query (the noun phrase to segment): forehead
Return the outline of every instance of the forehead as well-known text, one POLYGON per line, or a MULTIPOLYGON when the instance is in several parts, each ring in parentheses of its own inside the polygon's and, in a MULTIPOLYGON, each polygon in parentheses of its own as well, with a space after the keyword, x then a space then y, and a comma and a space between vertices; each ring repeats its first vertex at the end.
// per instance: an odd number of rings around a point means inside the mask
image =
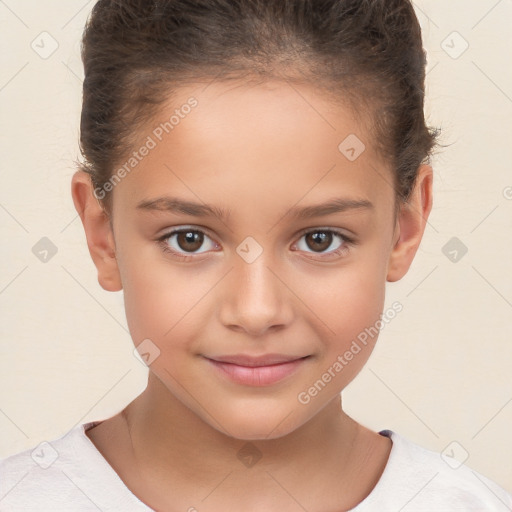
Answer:
POLYGON ((268 81, 256 84, 237 81, 198 83, 178 88, 142 132, 140 140, 141 147, 150 141, 151 148, 114 191, 114 196, 130 198, 131 207, 142 200, 160 196, 172 191, 172 195, 229 207, 230 202, 245 208, 247 214, 253 207, 271 209, 273 205, 305 203, 311 204, 335 196, 366 198, 377 204, 384 195, 389 200, 392 194, 389 172, 375 154, 364 126, 347 103, 331 101, 313 86, 282 81, 268 81))

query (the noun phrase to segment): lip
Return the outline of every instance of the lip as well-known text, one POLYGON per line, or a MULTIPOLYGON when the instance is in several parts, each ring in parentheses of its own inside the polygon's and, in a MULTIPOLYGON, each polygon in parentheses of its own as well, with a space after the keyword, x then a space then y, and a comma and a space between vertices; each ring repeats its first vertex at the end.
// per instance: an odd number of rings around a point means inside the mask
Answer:
POLYGON ((206 357, 207 361, 223 375, 232 381, 240 384, 252 386, 266 386, 274 384, 289 376, 299 369, 310 356, 292 356, 280 354, 267 354, 259 356, 252 356, 241 354, 229 356, 220 356, 213 358, 206 357))
POLYGON ((284 363, 301 359, 307 356, 298 356, 272 353, 257 356, 253 356, 246 354, 240 354, 209 357, 208 359, 220 362, 229 363, 241 366, 252 367, 256 367, 267 366, 284 363))

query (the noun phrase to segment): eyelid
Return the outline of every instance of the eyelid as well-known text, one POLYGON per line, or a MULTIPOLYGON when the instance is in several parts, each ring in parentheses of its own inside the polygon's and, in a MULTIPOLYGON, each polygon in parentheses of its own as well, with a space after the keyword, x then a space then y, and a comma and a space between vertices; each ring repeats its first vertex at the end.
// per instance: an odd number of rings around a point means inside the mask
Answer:
POLYGON ((355 242, 355 239, 350 235, 344 232, 348 230, 343 230, 343 229, 330 226, 312 226, 314 227, 305 228, 299 231, 295 236, 302 236, 305 234, 312 232, 320 232, 325 231, 332 232, 351 240, 355 242))
MULTIPOLYGON (((165 229, 163 233, 156 236, 157 240, 168 237, 177 232, 189 229, 192 231, 198 231, 203 233, 216 242, 215 237, 209 229, 200 225, 184 224, 165 229)), ((345 233, 346 230, 329 226, 313 226, 311 227, 302 229, 294 235, 294 238, 300 237, 307 233, 319 231, 327 231, 336 233, 345 238, 352 243, 357 243, 356 239, 353 236, 345 233)))
MULTIPOLYGON (((173 236, 182 232, 192 231, 201 233, 208 237, 215 245, 220 246, 215 237, 211 233, 209 229, 202 226, 196 225, 191 225, 183 224, 185 225, 180 225, 169 228, 160 235, 156 236, 156 241, 163 241, 173 236)), ((201 253, 189 253, 192 255, 201 253)))
POLYGON ((210 229, 206 227, 201 225, 191 224, 180 224, 168 227, 162 230, 161 233, 157 235, 157 239, 166 236, 164 235, 170 236, 173 232, 186 230, 188 229, 192 231, 198 231, 202 232, 206 234, 211 238, 215 238, 210 229))

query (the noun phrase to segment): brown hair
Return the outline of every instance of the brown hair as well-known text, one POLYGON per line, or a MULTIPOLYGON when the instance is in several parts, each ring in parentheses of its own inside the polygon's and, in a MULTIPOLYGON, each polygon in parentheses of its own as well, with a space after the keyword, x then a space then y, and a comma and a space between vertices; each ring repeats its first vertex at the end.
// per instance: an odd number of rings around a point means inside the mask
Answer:
MULTIPOLYGON (((82 58, 85 72, 80 132, 80 149, 84 160, 78 166, 90 175, 95 189, 104 187, 116 166, 129 154, 146 123, 153 118, 162 102, 172 97, 173 87, 202 80, 259 79, 280 79, 313 84, 333 100, 348 103, 361 120, 365 121, 374 148, 393 169, 396 204, 409 198, 420 163, 428 163, 440 131, 426 126, 423 112, 426 53, 422 46, 421 31, 411 0, 99 0, 94 6, 85 28, 82 43, 82 58)), ((111 214, 111 193, 100 203, 111 214)))

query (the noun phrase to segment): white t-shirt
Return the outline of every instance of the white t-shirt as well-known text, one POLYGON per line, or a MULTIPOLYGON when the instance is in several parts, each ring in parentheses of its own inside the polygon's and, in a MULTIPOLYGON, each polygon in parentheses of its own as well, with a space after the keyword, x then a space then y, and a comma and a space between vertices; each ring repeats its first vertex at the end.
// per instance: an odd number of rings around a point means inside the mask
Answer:
MULTIPOLYGON (((6 512, 117 511, 127 512, 136 511, 153 511, 132 493, 84 432, 100 422, 95 421, 78 425, 59 438, 49 442, 42 442, 37 447, 23 451, 0 460, 0 512, 6 512)), ((393 444, 386 467, 377 484, 369 495, 350 512, 420 512, 447 511, 510 512, 512 508, 512 495, 490 480, 465 465, 459 465, 455 459, 447 458, 436 452, 428 450, 389 430, 384 430, 379 433, 390 438, 393 444)), ((205 508, 197 504, 198 511, 205 508)))

